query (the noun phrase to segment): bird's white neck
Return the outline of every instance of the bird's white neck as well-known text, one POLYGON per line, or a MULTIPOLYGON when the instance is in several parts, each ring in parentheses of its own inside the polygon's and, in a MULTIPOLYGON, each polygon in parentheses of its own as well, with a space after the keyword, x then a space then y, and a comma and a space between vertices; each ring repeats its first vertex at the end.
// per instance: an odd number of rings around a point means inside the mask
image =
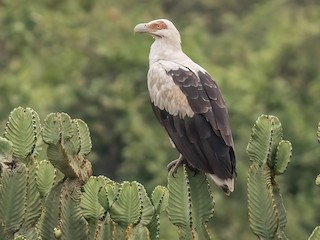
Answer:
POLYGON ((175 59, 182 58, 180 57, 185 54, 182 51, 181 45, 180 41, 172 42, 173 41, 167 42, 169 41, 163 38, 155 38, 154 42, 151 46, 149 57, 149 61, 150 65, 160 60, 164 60, 175 61, 175 59))

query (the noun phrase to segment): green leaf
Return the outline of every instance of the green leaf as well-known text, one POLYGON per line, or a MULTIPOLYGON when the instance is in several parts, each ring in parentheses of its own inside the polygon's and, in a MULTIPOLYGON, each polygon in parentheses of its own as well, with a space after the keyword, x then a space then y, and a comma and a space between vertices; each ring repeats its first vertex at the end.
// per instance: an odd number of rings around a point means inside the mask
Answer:
POLYGON ((56 176, 56 170, 50 162, 46 160, 43 160, 39 162, 38 167, 36 173, 36 182, 38 190, 40 193, 42 197, 46 197, 48 193, 49 193, 55 182, 56 176))
POLYGON ((160 229, 160 213, 161 213, 167 209, 169 197, 169 192, 167 188, 163 186, 157 186, 153 191, 151 197, 151 199, 155 209, 155 213, 151 221, 147 226, 149 230, 150 234, 150 239, 155 240, 159 239, 160 229))
POLYGON ((34 158, 39 155, 39 154, 42 150, 43 146, 43 140, 41 135, 42 133, 42 128, 39 116, 33 109, 29 108, 26 109, 28 109, 32 112, 33 120, 33 125, 35 137, 36 137, 35 146, 33 150, 32 157, 34 158))
POLYGON ((105 179, 100 177, 91 177, 86 183, 83 187, 83 194, 82 192, 80 207, 81 207, 83 216, 87 219, 96 220, 102 217, 104 213, 104 208, 100 205, 98 197, 98 193, 100 189, 101 188, 106 184, 105 179))
POLYGON ((56 240, 54 229, 57 227, 59 218, 59 205, 60 193, 63 186, 63 182, 58 182, 52 189, 49 193, 43 206, 42 212, 39 223, 38 222, 37 226, 40 231, 40 234, 42 238, 42 239, 51 240, 56 240))
POLYGON ((110 206, 109 205, 108 197, 107 192, 105 187, 103 187, 99 190, 98 195, 98 200, 100 204, 104 209, 106 211, 108 211, 110 206))
POLYGON ((113 232, 113 226, 114 224, 110 218, 110 216, 107 212, 104 222, 101 222, 98 226, 96 230, 95 237, 94 239, 97 240, 115 239, 113 237, 114 230, 113 232))
POLYGON ((140 201, 141 207, 141 213, 140 224, 145 225, 145 226, 149 224, 152 218, 155 213, 155 209, 151 202, 150 198, 149 198, 145 189, 143 185, 139 183, 134 181, 133 183, 137 185, 138 189, 138 193, 140 201))
POLYGON ((273 194, 277 208, 278 218, 278 227, 282 230, 284 229, 287 223, 286 211, 283 203, 282 196, 280 192, 280 189, 278 185, 274 179, 272 186, 273 190, 273 194))
POLYGON ((28 175, 27 188, 26 209, 25 217, 23 227, 23 229, 30 229, 31 227, 35 227, 35 225, 39 218, 41 214, 41 197, 37 187, 36 180, 36 173, 38 165, 38 164, 37 160, 33 160, 29 162, 28 167, 28 175))
POLYGON ((290 142, 282 140, 278 145, 276 153, 276 156, 274 166, 274 170, 275 174, 280 175, 278 174, 283 174, 287 168, 291 158, 292 154, 292 146, 290 142))
POLYGON ((83 128, 84 124, 80 122, 82 121, 73 120, 65 113, 58 113, 54 114, 49 114, 45 120, 43 134, 43 140, 49 145, 47 149, 47 156, 49 161, 57 168, 67 177, 74 178, 80 178, 82 181, 86 182, 88 178, 92 175, 92 168, 91 163, 78 153, 82 152, 81 151, 81 141, 82 135, 85 136, 83 128))
POLYGON ((109 197, 115 194, 115 192, 118 192, 119 186, 119 184, 103 176, 99 176, 100 178, 104 178, 105 184, 105 186, 100 189, 98 193, 98 198, 99 202, 106 212, 109 211, 110 206, 109 201, 113 202, 115 197, 114 195, 112 200, 111 198, 113 197, 109 197), (116 188, 113 186, 117 186, 116 188))
POLYGON ((183 165, 178 168, 174 176, 172 174, 172 170, 168 174, 168 185, 169 197, 167 211, 170 220, 173 224, 179 228, 179 239, 191 239, 192 234, 191 231, 192 222, 191 199, 191 193, 186 167, 187 166, 183 165))
POLYGON ((86 156, 87 155, 90 153, 92 146, 89 129, 86 123, 83 121, 79 119, 74 120, 76 121, 78 126, 80 139, 81 143, 80 153, 78 154, 86 156))
POLYGON ((169 197, 169 192, 167 188, 163 186, 157 186, 153 191, 151 197, 151 199, 157 213, 159 214, 167 209, 169 197))
POLYGON ((140 199, 139 200, 138 187, 135 182, 132 183, 125 181, 121 185, 118 195, 116 199, 111 206, 109 211, 110 213, 111 219, 117 223, 122 227, 126 227, 130 224, 137 224, 140 220, 142 213, 142 205, 140 199))
MULTIPOLYGON (((57 120, 55 115, 49 115, 51 116, 46 123, 45 121, 45 127, 43 133, 43 140, 50 145, 47 148, 47 155, 48 159, 52 164, 52 165, 60 170, 65 176, 70 177, 78 177, 79 171, 79 164, 77 160, 76 159, 72 159, 72 157, 76 158, 76 156, 74 155, 69 155, 65 147, 61 142, 54 134, 55 131, 60 131, 61 127, 59 123, 57 123, 57 129, 48 127, 48 123, 52 123, 59 120, 57 120), (55 116, 54 120, 51 119, 55 116)), ((59 135, 59 136, 62 135, 62 131, 59 135)))
POLYGON ((264 239, 273 239, 277 230, 278 224, 278 214, 275 200, 273 195, 273 191, 271 183, 271 170, 266 164, 260 165, 256 163, 251 166, 249 170, 248 179, 248 203, 249 219, 250 227, 254 234, 264 239))
POLYGON ((60 227, 62 235, 61 238, 63 240, 77 239, 78 240, 88 240, 88 225, 85 219, 82 215, 80 206, 81 194, 81 182, 77 179, 67 179, 64 184, 64 186, 61 191, 60 204, 61 208, 60 227))
POLYGON ((119 239, 126 239, 127 232, 131 230, 132 226, 132 224, 129 224, 131 225, 125 227, 118 224, 119 223, 114 222, 112 228, 112 239, 116 240, 119 239))
POLYGON ((44 141, 48 144, 52 144, 55 145, 59 143, 61 141, 69 139, 73 136, 73 130, 72 123, 71 119, 69 115, 65 113, 51 113, 45 118, 42 136, 44 141))
POLYGON ((5 130, 4 137, 12 142, 13 156, 19 160, 25 161, 26 157, 33 153, 36 145, 37 137, 39 130, 39 126, 35 125, 35 120, 36 116, 34 111, 28 108, 25 109, 21 107, 17 107, 10 114, 5 130))
POLYGON ((78 127, 79 128, 77 123, 76 120, 72 120, 73 135, 72 136, 70 139, 70 144, 72 145, 70 149, 71 151, 72 149, 74 150, 74 154, 78 154, 80 151, 81 146, 79 145, 81 144, 80 140, 81 140, 79 135, 79 131, 78 127))
POLYGON ((27 178, 27 169, 25 165, 19 162, 14 168, 2 168, 0 191, 0 217, 1 221, 5 228, 9 232, 14 232, 18 231, 23 221, 24 215, 26 210, 25 207, 26 202, 27 178))
POLYGON ((317 226, 313 231, 309 238, 307 239, 310 240, 319 240, 320 238, 320 226, 317 226))
POLYGON ((4 158, 12 154, 13 151, 12 148, 13 145, 12 142, 4 138, 0 137, 0 162, 4 161, 1 159, 6 159, 4 158))
POLYGON ((110 181, 106 183, 105 190, 107 194, 109 205, 110 206, 112 206, 114 202, 118 199, 121 189, 121 184, 120 184, 116 182, 110 181))
POLYGON ((75 178, 79 177, 80 171, 79 167, 79 162, 76 157, 77 156, 74 156, 74 160, 67 152, 63 145, 57 144, 59 145, 54 145, 50 144, 47 149, 47 155, 48 159, 54 167, 58 168, 66 177, 75 178))
POLYGON ((213 215, 214 202, 208 182, 205 174, 200 172, 196 174, 188 169, 183 164, 183 167, 179 167, 177 172, 173 177, 171 172, 169 172, 168 184, 169 194, 169 201, 167 209, 170 221, 175 225, 179 227, 179 239, 211 239, 210 235, 206 228, 206 224, 213 215))
POLYGON ((209 219, 213 217, 214 207, 214 202, 210 187, 205 174, 201 172, 195 173, 187 169, 188 178, 191 192, 192 216, 192 224, 193 232, 194 236, 197 236, 196 239, 211 239, 211 238, 207 229, 207 223, 209 219))
POLYGON ((148 240, 150 239, 149 232, 148 228, 142 224, 139 224, 134 227, 133 228, 131 234, 129 234, 125 237, 129 237, 126 239, 139 240, 148 240))
POLYGON ((57 144, 61 139, 61 129, 59 120, 59 115, 56 113, 51 113, 45 118, 44 123, 42 135, 44 142, 48 144, 57 144))
POLYGON ((282 138, 282 129, 280 121, 276 117, 268 115, 261 115, 257 120, 255 124, 252 129, 251 136, 247 148, 247 153, 249 157, 250 161, 258 163, 261 165, 268 161, 269 166, 274 166, 272 161, 278 144, 282 138))
POLYGON ((154 240, 158 240, 160 236, 160 218, 159 214, 154 214, 153 217, 150 222, 147 226, 148 229, 150 234, 150 239, 154 240))
POLYGON ((74 132, 72 124, 72 121, 70 117, 67 113, 58 113, 58 114, 60 118, 59 118, 61 129, 62 139, 69 139, 73 136, 74 132))
POLYGON ((271 138, 270 153, 268 157, 268 164, 271 169, 274 165, 274 162, 277 150, 277 148, 279 144, 282 139, 283 135, 283 129, 281 123, 277 117, 270 115, 267 116, 269 117, 271 124, 271 130, 270 135, 271 133, 271 138))

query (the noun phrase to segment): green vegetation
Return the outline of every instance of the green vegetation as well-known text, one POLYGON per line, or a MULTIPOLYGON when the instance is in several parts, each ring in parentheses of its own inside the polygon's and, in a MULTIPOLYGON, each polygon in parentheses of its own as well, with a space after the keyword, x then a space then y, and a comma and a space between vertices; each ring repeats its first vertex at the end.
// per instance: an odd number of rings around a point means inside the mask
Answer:
MULTIPOLYGON (((174 176, 172 169, 168 174, 168 187, 157 186, 149 197, 143 185, 135 181, 118 183, 104 176, 93 177, 91 164, 86 157, 92 148, 89 130, 85 122, 78 119, 71 119, 67 113, 52 113, 47 116, 42 128, 38 114, 32 109, 19 107, 10 112, 3 137, 0 138, 0 237, 5 240, 14 239, 116 239, 160 239, 160 214, 166 210, 171 223, 178 228, 179 239, 188 240, 213 239, 208 229, 208 222, 213 216, 214 202, 210 186, 204 173, 194 173, 183 164, 174 176), (38 159, 39 151, 45 150, 48 161, 38 159)), ((248 208, 250 229, 261 239, 287 239, 284 232, 287 221, 286 212, 275 176, 285 172, 290 161, 292 149, 290 141, 282 140, 282 129, 280 121, 274 116, 262 115, 255 123, 247 148, 248 156, 252 163, 248 175, 248 208)), ((315 227, 309 239, 318 239, 319 227, 315 227)))
POLYGON ((284 173, 290 161, 292 149, 290 142, 282 140, 282 127, 280 121, 274 116, 261 115, 256 122, 252 130, 252 134, 247 149, 248 156, 252 164, 250 167, 248 175, 248 207, 250 227, 254 233, 261 239, 287 239, 284 233, 284 229, 287 223, 286 212, 284 207, 280 190, 275 178, 276 176, 284 173))
POLYGON ((4 137, 0 137, 0 239, 60 239, 64 240, 79 239, 154 239, 159 239, 160 233, 160 214, 166 210, 171 222, 179 228, 179 239, 210 239, 206 224, 213 215, 213 208, 214 204, 205 174, 191 172, 184 167, 179 168, 174 177, 172 172, 168 173, 168 188, 161 186, 157 186, 149 197, 143 185, 135 181, 118 183, 104 176, 93 177, 91 165, 86 157, 90 152, 92 147, 89 130, 85 122, 78 119, 71 119, 67 113, 51 113, 46 117, 42 127, 38 114, 30 108, 17 107, 11 112, 5 128, 4 137), (38 158, 40 149, 45 149, 47 161, 38 158))
MULTIPOLYGON (((0 137, 0 171, 0 239, 6 240, 15 239, 59 239, 63 240, 80 239, 159 239, 159 232, 160 228, 159 215, 166 209, 168 202, 168 190, 164 187, 155 187, 150 200, 143 185, 137 182, 127 182, 117 183, 105 177, 93 177, 90 162, 85 158, 91 149, 91 142, 88 128, 84 122, 78 119, 73 120, 65 113, 48 114, 42 129, 38 115, 33 109, 18 107, 11 112, 5 129, 4 138, 0 137), (49 161, 37 159, 39 151, 42 147, 46 148, 46 155, 49 161), (42 140, 46 143, 45 147, 42 140)), ((177 191, 176 186, 172 189, 177 191)))
MULTIPOLYGON (((277 116, 285 127, 284 136, 292 142, 293 150, 290 166, 282 176, 277 179, 287 212, 286 236, 290 239, 307 239, 319 221, 318 210, 319 188, 314 187, 314 179, 319 173, 319 164, 320 149, 316 142, 315 130, 319 119, 320 74, 319 70, 320 54, 320 27, 319 23, 320 7, 318 2, 313 0, 295 1, 276 0, 264 1, 214 1, 206 0, 189 2, 165 1, 150 1, 142 3, 136 0, 128 1, 121 0, 63 1, 18 1, 2 0, 0 4, 0 129, 4 129, 8 114, 16 106, 32 106, 43 120, 49 112, 67 112, 73 117, 83 119, 89 126, 94 147, 90 154, 95 175, 102 174, 118 182, 135 180, 143 184, 149 194, 158 185, 166 185, 167 179, 166 165, 177 156, 176 150, 172 148, 165 133, 153 117, 146 89, 147 56, 152 39, 132 35, 133 28, 137 23, 163 17, 173 20, 181 32, 184 51, 209 71, 216 79, 228 105, 236 147, 238 174, 235 191, 230 198, 226 198, 218 189, 212 188, 216 204, 215 213, 208 223, 208 228, 218 239, 252 239, 252 234, 247 220, 246 191, 247 172, 250 163, 247 159, 246 148, 252 126, 256 118, 263 113, 277 116)), ((29 146, 35 136, 31 134, 24 142, 26 149, 16 154, 21 160, 30 151, 39 153, 39 159, 46 159, 44 152, 29 146)), ((161 239, 176 239, 175 227, 164 218, 161 239)), ((73 172, 79 167, 70 163, 73 172)), ((48 186, 43 189, 41 194, 45 194, 48 186)), ((30 112, 29 118, 34 118, 30 112)))
POLYGON ((201 173, 195 173, 191 171, 184 165, 178 169, 177 173, 173 176, 171 170, 169 173, 168 184, 169 196, 167 212, 170 220, 173 224, 179 228, 179 239, 184 240, 194 239, 198 240, 205 239, 213 239, 207 228, 208 221, 213 217, 214 203, 213 197, 205 174, 201 173))

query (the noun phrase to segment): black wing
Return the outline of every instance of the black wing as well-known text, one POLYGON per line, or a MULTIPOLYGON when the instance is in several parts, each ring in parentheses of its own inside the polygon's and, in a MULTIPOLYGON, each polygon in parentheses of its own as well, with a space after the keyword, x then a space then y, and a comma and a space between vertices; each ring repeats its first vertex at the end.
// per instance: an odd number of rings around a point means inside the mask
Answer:
POLYGON ((200 72, 199 71, 198 76, 191 71, 181 69, 166 72, 172 77, 174 82, 186 96, 191 108, 195 113, 193 117, 186 116, 182 118, 178 116, 170 115, 166 110, 161 110, 157 107, 153 106, 154 112, 158 119, 165 128, 179 151, 187 160, 193 166, 207 173, 212 173, 223 179, 232 178, 235 174, 235 168, 236 164, 234 152, 234 147, 231 130, 229 124, 228 113, 222 95, 216 84, 211 78, 209 74, 200 72))

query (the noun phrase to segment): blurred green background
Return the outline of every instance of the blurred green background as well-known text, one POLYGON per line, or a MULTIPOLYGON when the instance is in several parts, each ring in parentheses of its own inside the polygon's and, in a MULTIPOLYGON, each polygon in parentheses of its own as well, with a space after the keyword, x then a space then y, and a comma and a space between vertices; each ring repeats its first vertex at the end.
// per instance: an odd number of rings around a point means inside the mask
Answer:
MULTIPOLYGON (((149 192, 158 184, 166 185, 167 177, 166 165, 178 155, 171 145, 164 131, 153 116, 147 91, 146 78, 149 48, 152 42, 152 37, 132 34, 135 24, 158 18, 167 18, 172 20, 180 31, 184 51, 214 76, 222 91, 229 109, 236 148, 238 172, 235 192, 228 198, 217 188, 213 189, 216 202, 215 213, 210 228, 218 239, 255 239, 249 228, 247 214, 246 181, 249 163, 245 151, 252 125, 261 113, 277 115, 284 126, 284 138, 290 140, 293 146, 293 158, 288 170, 279 180, 288 214, 286 233, 290 239, 307 239, 314 227, 319 224, 320 190, 313 182, 320 171, 320 148, 316 139, 316 127, 320 119, 320 2, 316 0, 271 0, 267 1, 249 0, 197 0, 193 1, 155 0, 147 1, 129 0, 34 0, 30 1, 12 0, 0 0, 0 128, 4 128, 9 112, 16 106, 29 106, 38 112, 42 119, 50 112, 63 111, 75 118, 80 118, 86 121, 91 131, 93 151, 89 157, 94 163, 94 175, 103 174, 117 181, 136 180, 144 184, 149 192)), ((162 224, 161 239, 176 239, 176 230, 166 219, 162 224)))

